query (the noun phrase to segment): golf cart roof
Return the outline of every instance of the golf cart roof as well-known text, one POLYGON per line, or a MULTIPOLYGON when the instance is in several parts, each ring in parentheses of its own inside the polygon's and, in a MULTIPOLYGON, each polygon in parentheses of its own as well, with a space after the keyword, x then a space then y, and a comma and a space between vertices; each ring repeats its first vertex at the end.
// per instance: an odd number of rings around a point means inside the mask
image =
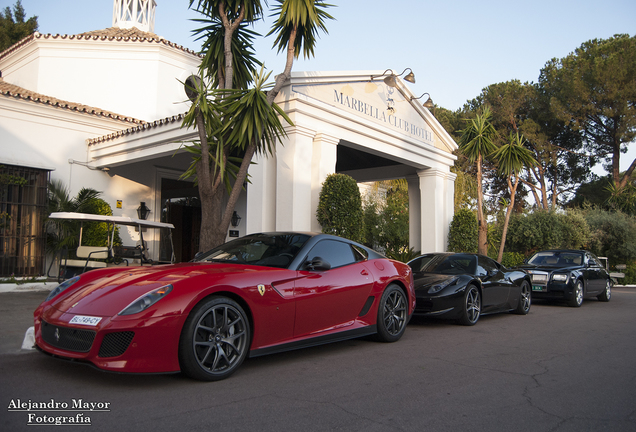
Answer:
POLYGON ((119 225, 136 226, 151 228, 168 228, 173 229, 174 225, 170 223, 157 222, 138 219, 122 216, 108 216, 92 214, 69 212, 53 212, 48 217, 52 219, 59 219, 102 222, 111 223, 119 225))

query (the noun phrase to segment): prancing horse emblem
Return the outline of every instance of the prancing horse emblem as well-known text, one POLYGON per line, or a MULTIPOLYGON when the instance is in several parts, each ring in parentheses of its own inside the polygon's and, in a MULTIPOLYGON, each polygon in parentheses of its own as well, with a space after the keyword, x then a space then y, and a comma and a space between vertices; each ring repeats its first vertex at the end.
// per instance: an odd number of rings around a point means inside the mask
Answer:
POLYGON ((56 340, 56 342, 59 342, 60 340, 60 333, 59 328, 56 328, 55 333, 54 331, 54 336, 56 340))
POLYGON ((261 284, 257 286, 258 290, 262 297, 264 295, 265 291, 265 285, 264 285, 261 284))

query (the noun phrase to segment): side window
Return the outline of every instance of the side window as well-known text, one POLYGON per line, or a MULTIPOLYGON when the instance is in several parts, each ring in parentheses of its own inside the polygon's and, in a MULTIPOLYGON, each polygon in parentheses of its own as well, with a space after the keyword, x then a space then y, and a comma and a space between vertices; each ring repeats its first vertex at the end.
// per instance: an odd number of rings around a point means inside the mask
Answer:
POLYGON ((494 261, 487 257, 479 256, 478 259, 477 272, 477 276, 486 276, 490 273, 499 270, 494 261))
POLYGON ((312 248, 308 255, 307 260, 310 261, 317 257, 320 257, 330 263, 332 268, 340 267, 354 263, 358 260, 349 244, 333 240, 322 240, 312 248))

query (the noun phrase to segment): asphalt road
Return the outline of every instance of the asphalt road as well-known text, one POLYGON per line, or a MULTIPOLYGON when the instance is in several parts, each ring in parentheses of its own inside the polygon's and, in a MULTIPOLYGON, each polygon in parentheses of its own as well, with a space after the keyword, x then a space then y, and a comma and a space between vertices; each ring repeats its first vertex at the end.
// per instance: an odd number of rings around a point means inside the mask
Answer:
POLYGON ((463 327, 442 321, 418 320, 410 323, 404 337, 395 344, 384 344, 362 339, 247 360, 235 375, 224 381, 213 383, 196 382, 179 374, 146 376, 104 373, 89 367, 56 360, 37 352, 19 350, 25 330, 31 323, 30 313, 46 293, 0 293, 0 402, 0 431, 32 430, 27 424, 30 414, 35 422, 46 416, 73 416, 77 419, 90 419, 91 426, 43 426, 36 430, 73 431, 317 431, 530 431, 535 432, 636 431, 636 288, 617 288, 610 303, 587 300, 580 309, 550 304, 534 304, 528 317, 505 314, 484 317, 473 327, 463 327), (10 407, 29 401, 68 404, 70 412, 16 411, 10 407), (91 402, 107 407, 102 412, 72 405, 91 402))

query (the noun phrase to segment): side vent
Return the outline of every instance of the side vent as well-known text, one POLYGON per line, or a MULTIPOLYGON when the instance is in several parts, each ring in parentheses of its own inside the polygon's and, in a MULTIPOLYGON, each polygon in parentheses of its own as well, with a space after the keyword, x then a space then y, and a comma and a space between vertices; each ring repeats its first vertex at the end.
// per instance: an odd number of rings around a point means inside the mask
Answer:
POLYGON ((367 300, 361 311, 359 315, 360 317, 366 315, 371 307, 374 301, 374 296, 370 296, 367 300))

